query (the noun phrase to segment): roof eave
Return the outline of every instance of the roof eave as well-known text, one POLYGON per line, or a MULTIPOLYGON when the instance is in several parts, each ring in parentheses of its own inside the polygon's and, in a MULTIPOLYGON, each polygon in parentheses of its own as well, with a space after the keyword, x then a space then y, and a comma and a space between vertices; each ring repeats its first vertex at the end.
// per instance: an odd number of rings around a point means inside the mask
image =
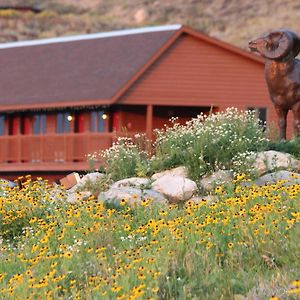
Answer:
POLYGON ((124 36, 139 34, 158 32, 165 31, 175 31, 179 30, 182 26, 181 24, 175 24, 171 25, 157 26, 152 26, 140 28, 133 28, 125 30, 118 30, 105 32, 85 34, 79 35, 66 36, 42 39, 30 40, 12 42, 4 43, 0 43, 0 49, 14 48, 25 47, 46 45, 53 44, 71 42, 77 42, 87 40, 124 36))
POLYGON ((113 103, 112 99, 96 99, 94 100, 87 100, 75 101, 61 102, 41 103, 28 104, 18 105, 19 104, 13 105, 1 105, 0 108, 0 112, 9 112, 26 111, 47 110, 52 110, 68 108, 85 107, 101 106, 105 106, 109 105, 113 103))
POLYGON ((198 32, 186 26, 181 26, 183 27, 179 30, 183 33, 186 33, 198 38, 204 41, 222 48, 242 56, 246 58, 250 59, 259 63, 263 63, 264 65, 265 59, 255 54, 253 54, 249 51, 247 51, 235 46, 224 41, 221 41, 217 39, 207 35, 203 33, 198 32))

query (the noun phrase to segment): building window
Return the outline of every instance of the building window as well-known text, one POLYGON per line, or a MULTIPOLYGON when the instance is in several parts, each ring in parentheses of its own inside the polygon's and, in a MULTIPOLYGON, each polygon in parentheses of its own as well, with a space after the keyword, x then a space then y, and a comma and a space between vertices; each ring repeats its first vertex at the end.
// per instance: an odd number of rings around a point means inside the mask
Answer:
POLYGON ((103 111, 92 111, 91 114, 91 132, 104 132, 105 130, 105 121, 107 118, 107 114, 103 111))
POLYGON ((254 111, 256 116, 260 121, 263 126, 265 127, 267 122, 267 108, 263 107, 258 108, 256 107, 248 107, 247 110, 254 111))
POLYGON ((71 121, 73 120, 73 116, 70 113, 66 112, 62 112, 64 113, 58 113, 57 115, 56 132, 59 133, 69 133, 71 129, 71 121))
POLYGON ((5 133, 5 117, 4 115, 0 115, 0 135, 4 135, 5 133))
POLYGON ((46 132, 46 115, 44 114, 35 114, 33 118, 33 134, 45 134, 46 132))

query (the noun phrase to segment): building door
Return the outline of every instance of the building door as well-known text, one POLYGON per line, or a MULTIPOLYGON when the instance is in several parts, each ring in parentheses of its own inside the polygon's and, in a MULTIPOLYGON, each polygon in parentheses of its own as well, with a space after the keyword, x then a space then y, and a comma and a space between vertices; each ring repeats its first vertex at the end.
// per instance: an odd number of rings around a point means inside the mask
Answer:
POLYGON ((75 114, 74 127, 74 132, 79 133, 83 133, 85 128, 84 129, 85 125, 84 127, 85 116, 84 113, 80 112, 79 112, 75 114))
POLYGON ((13 115, 15 114, 11 115, 10 114, 8 121, 8 134, 11 135, 16 135, 20 133, 20 119, 19 115, 13 115))

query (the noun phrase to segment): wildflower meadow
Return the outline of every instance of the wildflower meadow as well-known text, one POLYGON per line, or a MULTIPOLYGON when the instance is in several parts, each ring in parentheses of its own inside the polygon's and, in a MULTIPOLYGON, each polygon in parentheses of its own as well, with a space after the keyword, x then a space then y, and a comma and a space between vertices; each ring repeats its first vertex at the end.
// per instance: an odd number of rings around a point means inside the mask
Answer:
MULTIPOLYGON (((0 189, 0 258, 0 299, 204 299, 300 299, 300 184, 288 184, 283 180, 259 187, 253 183, 251 173, 236 172, 233 181, 215 187, 213 193, 220 198, 218 202, 208 203, 204 200, 198 202, 188 201, 184 203, 164 205, 154 204, 150 198, 142 199, 140 205, 128 205, 126 197, 117 205, 108 204, 98 199, 96 193, 88 198, 72 204, 65 201, 66 193, 63 187, 53 185, 40 178, 33 181, 29 175, 24 178, 22 187, 9 187, 3 182, 0 189)), ((244 127, 244 121, 235 130, 233 122, 223 125, 219 117, 220 127, 233 131, 222 139, 215 134, 214 144, 218 143, 219 150, 225 142, 231 154, 225 152, 226 159, 206 154, 205 150, 212 146, 208 144, 209 136, 205 143, 200 139, 209 135, 209 131, 218 129, 212 127, 208 130, 199 128, 200 124, 190 123, 188 128, 198 131, 199 140, 190 138, 191 132, 178 129, 185 142, 181 147, 201 150, 194 164, 187 165, 195 178, 196 166, 205 168, 233 168, 238 165, 227 162, 239 153, 247 153, 268 147, 268 142, 256 122, 244 127), (236 145, 242 149, 237 151, 231 141, 232 134, 236 135, 236 145), (248 136, 249 141, 240 139, 239 134, 248 136), (254 131, 259 134, 259 138, 253 135, 254 131), (251 139, 252 134, 256 145, 251 139)), ((134 143, 130 142, 129 152, 116 146, 110 151, 123 155, 123 160, 119 162, 119 167, 123 167, 121 176, 113 165, 106 169, 108 178, 148 174, 166 166, 171 166, 170 157, 174 157, 181 165, 191 161, 190 153, 186 153, 178 148, 169 155, 162 131, 152 158, 138 151, 134 143), (126 154, 130 159, 131 166, 127 169, 126 154)), ((180 147, 179 135, 166 134, 170 140, 175 137, 177 144, 171 143, 170 147, 180 147)), ((290 176, 297 178, 298 174, 294 173, 290 176)))

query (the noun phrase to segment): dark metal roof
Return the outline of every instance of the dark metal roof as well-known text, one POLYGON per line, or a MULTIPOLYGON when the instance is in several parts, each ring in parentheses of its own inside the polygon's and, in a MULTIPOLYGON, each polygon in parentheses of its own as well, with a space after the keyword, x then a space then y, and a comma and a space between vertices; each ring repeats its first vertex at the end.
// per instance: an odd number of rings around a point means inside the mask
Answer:
POLYGON ((134 76, 160 47, 162 47, 180 26, 176 25, 155 27, 148 29, 120 31, 106 34, 83 35, 83 36, 1 44, 0 45, 0 106, 26 106, 31 104, 66 103, 80 101, 81 105, 97 99, 101 105, 101 100, 106 101, 110 99, 134 76))

